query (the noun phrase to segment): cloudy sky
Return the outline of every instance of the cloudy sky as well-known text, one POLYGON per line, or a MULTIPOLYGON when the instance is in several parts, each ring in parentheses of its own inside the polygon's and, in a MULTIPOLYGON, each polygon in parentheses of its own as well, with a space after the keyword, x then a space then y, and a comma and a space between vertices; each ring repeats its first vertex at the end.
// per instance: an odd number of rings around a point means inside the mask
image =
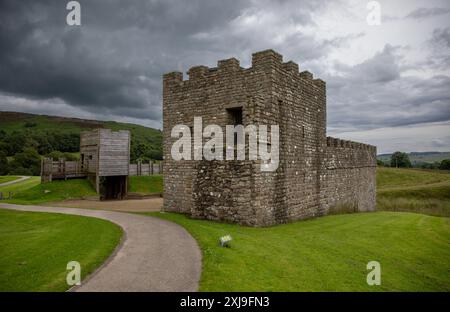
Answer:
POLYGON ((130 122, 161 128, 162 111, 161 106, 162 74, 174 70, 185 72, 193 65, 215 66, 217 60, 232 57, 239 58, 242 66, 249 67, 252 52, 272 48, 284 55, 284 61, 292 60, 300 64, 301 70, 308 70, 327 82, 328 110, 328 135, 351 139, 377 145, 379 153, 396 151, 450 151, 450 0, 398 0, 378 1, 381 8, 381 26, 369 26, 367 20, 369 0, 347 1, 187 0, 81 0, 81 26, 67 26, 66 21, 66 0, 36 0, 30 1, 0 0, 0 110, 130 122))

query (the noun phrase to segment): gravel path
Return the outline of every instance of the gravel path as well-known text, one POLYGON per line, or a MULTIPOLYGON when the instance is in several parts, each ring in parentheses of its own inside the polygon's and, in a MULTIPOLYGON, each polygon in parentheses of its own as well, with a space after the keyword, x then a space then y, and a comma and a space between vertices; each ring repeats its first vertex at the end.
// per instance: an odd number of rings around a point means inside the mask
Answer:
POLYGON ((114 255, 109 258, 104 265, 82 282, 82 285, 72 291, 144 291, 155 292, 172 291, 197 291, 201 272, 201 252, 197 243, 184 228, 174 223, 151 217, 119 212, 55 207, 26 206, 7 204, 0 204, 0 208, 27 211, 59 213, 94 217, 111 221, 122 227, 124 231, 123 242, 114 255))

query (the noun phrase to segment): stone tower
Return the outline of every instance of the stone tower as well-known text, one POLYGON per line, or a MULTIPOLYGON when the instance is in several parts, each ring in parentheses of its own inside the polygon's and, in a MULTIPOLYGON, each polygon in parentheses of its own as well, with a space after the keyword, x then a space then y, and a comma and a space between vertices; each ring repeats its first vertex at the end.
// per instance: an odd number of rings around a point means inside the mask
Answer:
POLYGON ((369 211, 375 209, 375 188, 376 148, 368 145, 326 137, 326 86, 324 81, 315 78, 307 71, 299 72, 299 66, 293 62, 284 63, 281 55, 272 50, 253 53, 251 68, 242 68, 236 58, 219 61, 216 68, 201 66, 192 67, 188 72, 189 80, 184 80, 181 72, 173 72, 164 75, 163 98, 164 174, 164 210, 186 213, 195 218, 217 220, 255 226, 265 226, 324 215, 331 212, 348 211, 369 211), (280 134, 279 165, 277 171, 265 172, 260 170, 261 160, 173 160, 171 156, 171 146, 178 138, 171 138, 171 130, 176 125, 183 124, 193 129, 194 117, 203 117, 203 125, 214 124, 223 127, 239 123, 245 125, 279 125, 280 134))

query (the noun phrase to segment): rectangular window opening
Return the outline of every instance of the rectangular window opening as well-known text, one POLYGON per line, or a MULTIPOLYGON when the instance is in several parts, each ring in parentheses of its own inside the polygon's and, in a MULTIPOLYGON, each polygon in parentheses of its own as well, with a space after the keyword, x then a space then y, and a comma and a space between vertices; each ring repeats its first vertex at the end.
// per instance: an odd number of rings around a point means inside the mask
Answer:
MULTIPOLYGON (((235 107, 233 108, 229 108, 227 109, 228 117, 228 124, 236 126, 237 125, 242 125, 243 123, 243 118, 242 107, 235 107)), ((234 133, 234 145, 236 148, 237 142, 237 133, 234 133)))

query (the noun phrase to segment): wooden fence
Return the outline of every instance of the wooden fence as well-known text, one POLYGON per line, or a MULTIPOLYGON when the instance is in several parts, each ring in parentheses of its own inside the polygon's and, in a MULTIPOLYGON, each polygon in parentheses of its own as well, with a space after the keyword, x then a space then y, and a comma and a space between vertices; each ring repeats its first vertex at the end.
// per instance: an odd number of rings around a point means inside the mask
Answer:
POLYGON ((138 162, 137 164, 130 164, 129 169, 129 175, 132 176, 146 176, 153 175, 162 174, 163 170, 163 166, 161 162, 156 163, 151 161, 148 163, 143 163, 139 161, 138 162))
MULTIPOLYGON (((95 168, 90 168, 89 162, 82 163, 81 161, 67 161, 64 159, 55 160, 48 158, 42 159, 41 168, 41 182, 49 182, 58 179, 84 178, 88 176, 88 172, 95 172, 95 168)), ((162 162, 154 162, 150 161, 149 163, 138 162, 137 164, 129 164, 129 176, 144 176, 162 174, 163 168, 162 162)))

